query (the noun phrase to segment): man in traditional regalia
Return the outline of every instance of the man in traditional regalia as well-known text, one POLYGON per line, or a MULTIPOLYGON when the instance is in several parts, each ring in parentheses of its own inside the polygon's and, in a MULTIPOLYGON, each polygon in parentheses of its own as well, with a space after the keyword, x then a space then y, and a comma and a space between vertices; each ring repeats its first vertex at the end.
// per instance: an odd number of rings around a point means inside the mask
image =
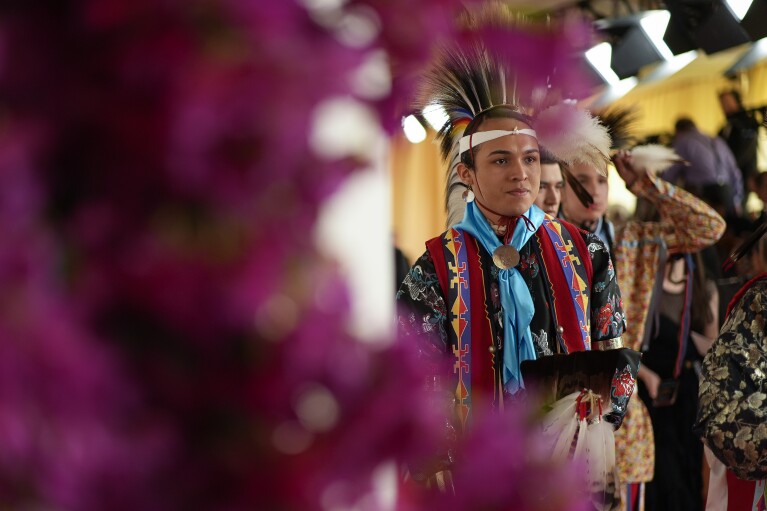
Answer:
MULTIPOLYGON (((596 236, 543 212, 533 203, 539 191, 541 146, 562 160, 594 160, 606 170, 610 140, 605 128, 586 112, 569 105, 558 105, 529 116, 507 83, 512 74, 479 44, 470 48, 445 50, 429 76, 424 92, 426 101, 443 106, 450 119, 440 131, 444 158, 448 161, 448 231, 426 242, 426 251, 413 265, 398 292, 400 334, 416 339, 425 365, 425 383, 436 392, 451 396, 455 413, 445 422, 450 435, 457 435, 470 424, 473 416, 501 410, 525 387, 524 365, 556 354, 620 349, 625 317, 613 266, 604 243, 596 236), (552 129, 560 118, 570 120, 563 128, 569 140, 562 143, 562 130, 552 129), (454 362, 446 372, 444 359, 452 357, 454 362), (573 154, 573 137, 580 139, 573 154)), ((606 391, 588 397, 593 407, 587 420, 609 425, 611 442, 613 427, 619 427, 633 389, 638 357, 612 358, 606 391)), ((437 477, 439 484, 445 484, 455 455, 448 451, 426 474, 412 474, 417 478, 437 477)), ((606 509, 618 505, 613 494, 615 479, 608 493, 606 509)), ((584 398, 576 392, 567 406, 575 407, 584 398)))

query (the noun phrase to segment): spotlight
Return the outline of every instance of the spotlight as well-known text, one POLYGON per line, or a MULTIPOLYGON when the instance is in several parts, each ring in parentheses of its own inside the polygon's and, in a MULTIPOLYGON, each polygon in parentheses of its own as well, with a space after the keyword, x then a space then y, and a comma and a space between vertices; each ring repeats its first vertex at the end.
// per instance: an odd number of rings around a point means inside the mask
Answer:
POLYGON ((669 23, 671 15, 669 11, 663 10, 647 11, 640 19, 640 26, 644 31, 657 51, 660 53, 664 60, 668 61, 672 60, 674 56, 663 40, 663 37, 669 23))
POLYGON ((546 95, 550 89, 561 91, 562 98, 578 100, 590 97, 599 89, 609 84, 609 80, 619 81, 618 77, 609 66, 611 48, 608 43, 604 43, 605 46, 587 51, 581 50, 570 55, 566 73, 560 73, 558 69, 553 69, 549 76, 546 88, 542 87, 533 92, 533 95, 541 94, 546 95))
POLYGON ((741 21, 746 15, 754 0, 726 0, 727 5, 736 17, 738 21, 741 21))
POLYGON ((727 77, 733 77, 737 76, 738 72, 748 69, 754 65, 767 57, 767 38, 763 38, 753 44, 751 48, 747 51, 731 66, 723 74, 727 77))
MULTIPOLYGON (((749 36, 742 26, 731 8, 721 0, 715 0, 703 2, 699 0, 667 0, 667 7, 671 14, 671 21, 665 35, 664 39, 675 54, 694 49, 699 48, 708 54, 714 53, 749 42, 749 36)), ((747 14, 753 9, 743 10, 743 6, 738 6, 738 11, 747 14)), ((760 28, 764 24, 761 19, 760 28)))
POLYGON ((757 41, 767 37, 767 23, 764 22, 767 20, 767 0, 753 0, 741 19, 741 25, 750 37, 752 41, 757 41))
POLYGON ((611 45, 606 42, 601 42, 584 53, 588 61, 597 72, 608 85, 615 85, 621 80, 611 67, 612 49, 611 45))
POLYGON ((671 51, 662 40, 662 36, 669 22, 670 14, 666 11, 648 11, 643 13, 620 18, 598 20, 595 24, 597 30, 601 32, 611 44, 612 50, 610 65, 617 76, 622 79, 636 75, 644 66, 663 60, 670 60, 673 56, 671 51))
POLYGON ((423 108, 421 113, 423 117, 435 131, 439 131, 448 121, 449 117, 444 108, 436 104, 429 104, 423 108))
POLYGON ((425 140, 427 136, 427 132, 423 126, 415 116, 411 114, 406 117, 404 117, 402 122, 403 130, 407 139, 412 143, 417 144, 425 140))

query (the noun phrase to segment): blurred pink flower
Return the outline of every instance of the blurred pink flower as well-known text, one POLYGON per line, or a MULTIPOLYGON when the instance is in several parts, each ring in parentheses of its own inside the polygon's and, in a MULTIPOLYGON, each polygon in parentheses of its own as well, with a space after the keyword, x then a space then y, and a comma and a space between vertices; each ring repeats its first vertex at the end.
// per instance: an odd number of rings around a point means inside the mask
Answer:
MULTIPOLYGON (((344 39, 333 24, 297 1, 263 3, 244 0, 33 0, 0 7, 0 342, 0 501, 13 508, 157 510, 321 509, 323 498, 350 503, 365 499, 380 464, 424 459, 441 448, 443 415, 434 410, 435 396, 419 393, 422 361, 406 346, 375 347, 355 341, 346 330, 350 300, 340 275, 317 252, 310 237, 320 206, 360 162, 323 160, 311 151, 308 139, 316 105, 327 98, 354 95, 351 78, 369 52, 383 49, 395 73, 390 95, 358 99, 375 108, 385 129, 394 127, 411 96, 416 77, 430 56, 432 41, 452 39, 458 0, 421 2, 356 0, 340 4, 341 14, 365 14, 377 28, 371 39, 357 44, 344 39)), ((471 436, 466 447, 466 467, 502 478, 510 474, 537 489, 512 461, 500 464, 471 436)), ((520 430, 519 438, 501 434, 491 445, 521 454, 528 432, 520 430)), ((515 484, 485 494, 490 504, 527 490, 515 484)), ((400 510, 424 504, 402 489, 400 510)), ((559 62, 559 46, 551 42, 546 65, 559 62)), ((467 478, 461 484, 482 489, 484 482, 467 478)), ((468 506, 460 499, 444 506, 468 506)))
POLYGON ((577 20, 556 20, 546 24, 539 21, 521 21, 512 26, 502 26, 492 25, 461 34, 461 44, 473 44, 479 40, 494 54, 507 63, 512 73, 517 77, 523 104, 530 104, 534 89, 572 98, 582 98, 588 91, 588 85, 583 74, 582 60, 583 42, 591 32, 590 26, 577 20))
POLYGON ((547 511, 551 510, 586 511, 590 506, 583 491, 583 483, 577 466, 552 461, 547 454, 536 425, 532 418, 532 411, 523 403, 518 403, 505 413, 491 416, 476 422, 475 427, 459 447, 457 455, 459 460, 453 475, 456 492, 454 496, 441 495, 437 502, 431 502, 434 508, 456 511, 466 511, 476 509, 528 511, 547 511))

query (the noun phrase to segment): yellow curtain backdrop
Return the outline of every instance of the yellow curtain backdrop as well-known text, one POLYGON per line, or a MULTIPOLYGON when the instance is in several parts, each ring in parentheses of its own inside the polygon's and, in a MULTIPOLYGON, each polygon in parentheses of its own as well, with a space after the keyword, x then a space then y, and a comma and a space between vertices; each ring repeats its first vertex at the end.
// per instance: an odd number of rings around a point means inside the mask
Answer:
MULTIPOLYGON (((393 199, 393 226, 396 244, 401 248, 411 263, 424 252, 424 241, 444 231, 446 218, 444 204, 445 169, 434 140, 434 131, 429 131, 427 140, 418 144, 412 144, 401 135, 394 136, 391 142, 391 168, 393 199)), ((617 101, 613 105, 632 106, 638 110, 639 118, 635 127, 637 136, 642 137, 650 134, 671 133, 678 116, 690 116, 702 131, 714 135, 725 122, 718 101, 718 92, 735 85, 721 75, 743 52, 743 48, 710 56, 702 55, 690 70, 681 72, 664 81, 639 86, 617 101)), ((745 106, 749 108, 767 105, 767 61, 763 61, 750 69, 740 77, 739 84, 745 106)), ((611 182, 611 195, 620 196, 620 184, 611 182)))
POLYGON ((760 106, 767 104, 767 62, 760 63, 745 72, 734 82, 724 77, 723 72, 739 57, 743 54, 744 48, 739 48, 731 52, 709 56, 703 55, 690 65, 694 68, 689 71, 685 70, 666 80, 646 85, 640 85, 612 104, 616 106, 631 107, 638 109, 639 117, 636 127, 637 135, 642 136, 661 133, 672 133, 674 124, 679 117, 686 116, 694 120, 700 130, 713 135, 723 126, 725 119, 718 101, 718 92, 735 87, 741 90, 744 105, 748 108, 760 106))
POLYGON ((724 122, 724 117, 718 104, 717 92, 727 85, 725 78, 708 78, 692 83, 681 84, 671 89, 662 86, 648 88, 626 96, 615 102, 615 106, 634 107, 638 109, 640 117, 636 127, 637 135, 641 137, 652 134, 667 133, 672 133, 674 125, 677 119, 684 116, 689 117, 695 122, 700 130, 711 134, 715 133, 724 122))
POLYGON ((747 107, 755 107, 767 104, 767 62, 763 62, 752 68, 746 73, 747 81, 745 85, 746 90, 744 91, 743 100, 747 107))
POLYGON ((416 144, 411 143, 400 133, 391 138, 390 174, 392 179, 393 216, 394 242, 403 252, 411 264, 425 251, 424 242, 445 230, 446 217, 444 202, 445 170, 439 151, 439 145, 433 142, 436 132, 429 130, 426 141, 416 144))

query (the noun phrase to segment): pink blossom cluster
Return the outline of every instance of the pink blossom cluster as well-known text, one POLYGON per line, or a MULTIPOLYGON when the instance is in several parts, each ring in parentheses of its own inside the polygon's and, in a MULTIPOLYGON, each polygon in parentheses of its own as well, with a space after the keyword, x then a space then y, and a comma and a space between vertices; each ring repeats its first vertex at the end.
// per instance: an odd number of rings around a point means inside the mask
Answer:
MULTIPOLYGON (((193 0, 29 0, 0 6, 0 503, 11 509, 101 510, 332 509, 356 503, 366 509, 385 508, 370 496, 378 472, 389 463, 398 468, 439 449, 439 416, 419 391, 419 360, 406 345, 378 349, 351 338, 345 327, 349 309, 346 287, 329 262, 319 257, 310 236, 320 205, 359 164, 354 160, 330 161, 313 154, 307 139, 314 109, 324 98, 351 93, 349 76, 373 49, 384 50, 395 72, 390 94, 368 100, 386 129, 395 126, 435 41, 460 37, 452 22, 459 0, 350 0, 320 13, 311 1, 193 0), (338 35, 338 16, 364 15, 379 28, 370 40, 351 45, 338 35)), ((445 509, 477 509, 466 497, 481 499, 488 509, 567 509, 574 480, 566 470, 540 461, 527 463, 531 434, 520 419, 505 418, 502 433, 497 423, 480 424, 465 446, 466 469, 455 474, 466 496, 443 502, 445 509), (557 505, 536 505, 543 493, 557 505)), ((401 487, 394 506, 429 509, 440 497, 401 487)))

